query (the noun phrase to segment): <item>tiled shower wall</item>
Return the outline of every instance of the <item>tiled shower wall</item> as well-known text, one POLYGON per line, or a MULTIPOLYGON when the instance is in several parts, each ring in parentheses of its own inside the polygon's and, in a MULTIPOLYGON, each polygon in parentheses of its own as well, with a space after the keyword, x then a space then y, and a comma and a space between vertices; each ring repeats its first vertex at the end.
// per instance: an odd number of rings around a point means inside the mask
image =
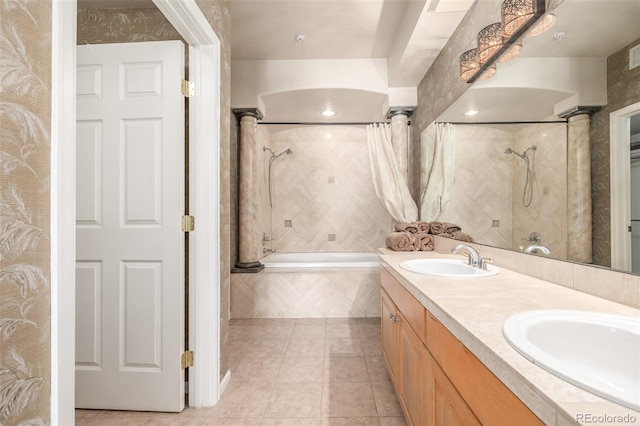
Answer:
POLYGON ((385 244, 385 237, 392 229, 392 220, 376 196, 371 177, 365 127, 345 126, 308 126, 281 130, 271 128, 271 147, 277 154, 289 148, 293 151, 293 155, 284 155, 272 163, 272 192, 273 198, 272 221, 273 247, 279 252, 333 252, 374 251, 385 244))
MULTIPOLYGON (((511 158, 504 154, 505 149, 512 146, 513 136, 507 131, 486 127, 464 125, 455 127, 455 182, 450 204, 440 219, 457 224, 476 241, 500 247, 507 247, 511 245, 512 219, 511 158), (493 227, 493 220, 499 221, 499 226, 493 227)), ((429 126, 425 131, 433 137, 434 126, 429 126)), ((426 177, 422 177, 422 189, 426 177)))
POLYGON ((513 239, 511 248, 518 250, 520 246, 526 246, 532 243, 521 240, 536 230, 542 237, 541 244, 550 248, 552 258, 567 259, 567 126, 561 122, 557 124, 533 124, 515 133, 513 149, 520 153, 532 145, 538 147, 533 154, 530 150, 528 155, 531 159, 533 178, 533 195, 531 205, 525 209, 522 202, 522 197, 526 176, 526 168, 523 160, 513 155, 513 239))
MULTIPOLYGON (((536 124, 517 131, 470 125, 456 126, 455 180, 451 203, 440 219, 458 224, 478 242, 502 248, 515 249, 530 244, 522 239, 535 230, 543 236, 542 243, 548 246, 556 258, 566 258, 567 249, 565 236, 567 231, 566 178, 567 162, 566 143, 566 124, 536 124), (522 195, 525 183, 526 169, 524 161, 516 156, 503 153, 508 147, 520 153, 532 145, 538 146, 534 154, 529 152, 533 173, 534 191, 531 205, 525 209, 522 204, 522 195)), ((424 132, 433 136, 433 126, 429 126, 424 132)))

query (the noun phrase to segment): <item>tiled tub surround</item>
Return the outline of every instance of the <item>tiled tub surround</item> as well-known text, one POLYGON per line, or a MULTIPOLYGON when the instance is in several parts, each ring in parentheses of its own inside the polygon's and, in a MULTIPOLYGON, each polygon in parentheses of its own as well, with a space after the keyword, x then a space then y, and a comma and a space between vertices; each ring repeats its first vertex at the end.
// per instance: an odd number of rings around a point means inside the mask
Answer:
POLYGON ((380 317, 379 294, 379 267, 349 267, 345 268, 266 268, 258 274, 231 274, 231 319, 247 318, 333 318, 376 317, 380 317))
POLYGON ((345 126, 306 126, 277 131, 277 127, 271 129, 271 147, 277 154, 289 148, 294 152, 275 161, 272 166, 272 188, 273 194, 272 227, 273 247, 279 252, 351 252, 374 251, 384 244, 384 239, 392 227, 392 220, 376 196, 371 175, 365 127, 345 126))
MULTIPOLYGON (((623 424, 640 424, 640 413, 606 400, 572 385, 554 376, 525 359, 512 348, 502 336, 502 325, 509 316, 519 312, 538 309, 565 309, 588 310, 640 318, 638 309, 548 282, 544 280, 506 269, 498 261, 499 275, 467 280, 429 276, 411 273, 400 268, 399 263, 407 259, 431 257, 452 257, 452 255, 435 252, 425 253, 408 253, 394 252, 384 249, 381 255, 382 265, 388 271, 459 340, 546 424, 560 426, 590 423, 585 416, 621 416, 632 415, 636 422, 623 424)), ((547 262, 547 274, 568 277, 577 284, 588 279, 581 279, 583 266, 543 259, 538 260, 547 262), (577 268, 571 273, 562 267, 577 268)), ((443 253, 449 250, 448 242, 438 238, 437 249, 443 253)), ((634 278, 638 282, 630 283, 629 288, 635 289, 635 301, 640 293, 640 279, 634 278)), ((543 271, 542 263, 533 261, 538 270, 543 271)), ((489 250, 480 249, 483 256, 492 255, 489 250)), ((520 261, 516 258, 504 260, 506 264, 520 261)), ((602 287, 610 284, 605 280, 597 280, 602 287)), ((527 260, 537 259, 527 255, 527 260)))

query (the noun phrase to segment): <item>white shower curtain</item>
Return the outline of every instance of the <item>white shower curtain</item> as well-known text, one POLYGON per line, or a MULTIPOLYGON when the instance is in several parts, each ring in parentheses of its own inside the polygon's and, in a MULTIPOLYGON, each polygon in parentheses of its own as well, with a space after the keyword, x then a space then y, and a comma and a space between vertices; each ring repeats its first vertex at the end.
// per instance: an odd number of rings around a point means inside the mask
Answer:
POLYGON ((447 123, 435 123, 435 132, 423 132, 421 143, 423 154, 426 183, 421 198, 421 204, 420 219, 426 221, 433 221, 439 218, 450 203, 454 180, 455 136, 455 126, 447 123))
POLYGON ((401 222, 409 222, 416 221, 418 217, 418 210, 416 204, 411 196, 405 179, 396 160, 391 141, 391 127, 387 124, 372 124, 367 127, 367 137, 371 170, 375 190, 378 197, 394 220, 401 222))

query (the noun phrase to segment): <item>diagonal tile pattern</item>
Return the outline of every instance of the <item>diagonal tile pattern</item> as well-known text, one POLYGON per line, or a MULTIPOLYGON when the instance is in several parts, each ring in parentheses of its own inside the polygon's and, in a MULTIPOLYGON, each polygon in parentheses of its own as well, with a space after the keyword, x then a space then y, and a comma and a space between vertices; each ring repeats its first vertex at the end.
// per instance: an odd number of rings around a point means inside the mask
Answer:
POLYGON ((550 248, 555 258, 566 258, 567 212, 566 196, 567 182, 566 125, 550 123, 530 125, 514 133, 501 129, 479 126, 456 126, 455 182, 451 203, 440 219, 458 224, 478 242, 503 248, 516 249, 529 244, 523 238, 535 231, 543 235, 542 243, 550 248), (526 208, 521 204, 526 175, 526 168, 523 160, 513 155, 505 155, 505 149, 510 148, 519 153, 536 144, 537 150, 529 153, 533 174, 534 190, 532 204, 526 208), (492 225, 494 220, 499 220, 499 226, 492 225))
POLYGON ((272 224, 273 246, 280 252, 373 251, 384 245, 385 237, 392 228, 392 220, 376 196, 372 182, 365 128, 343 126, 318 126, 314 127, 300 127, 271 133, 271 146, 277 152, 292 148, 293 154, 273 163, 273 197, 272 224), (285 220, 292 220, 292 227, 284 227, 285 220), (329 234, 335 234, 335 240, 328 239, 329 234))
POLYGON ((80 426, 160 425, 211 426, 349 426, 355 425, 374 426, 407 426, 386 371, 380 348, 380 318, 308 318, 286 319, 242 319, 230 321, 230 341, 235 343, 234 348, 251 348, 252 350, 230 350, 231 380, 217 407, 200 409, 186 408, 181 414, 86 410, 76 410, 76 424, 80 426), (364 347, 377 348, 369 352, 363 351, 364 347))
POLYGON ((299 318, 376 317, 380 316, 379 299, 379 272, 377 268, 352 269, 334 270, 326 272, 263 272, 256 274, 231 274, 231 318, 299 318))

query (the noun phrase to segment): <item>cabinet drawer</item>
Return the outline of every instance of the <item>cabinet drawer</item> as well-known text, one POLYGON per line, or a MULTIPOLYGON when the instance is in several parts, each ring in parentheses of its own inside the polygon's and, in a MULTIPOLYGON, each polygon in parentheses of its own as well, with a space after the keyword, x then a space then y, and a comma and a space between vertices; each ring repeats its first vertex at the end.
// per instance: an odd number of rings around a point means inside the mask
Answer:
POLYGON ((381 284, 404 317, 407 323, 409 323, 422 342, 426 345, 426 310, 422 304, 412 295, 385 269, 381 268, 381 284))
POLYGON ((428 312, 427 317, 427 325, 429 332, 426 347, 478 419, 484 425, 544 425, 541 421, 489 370, 436 319, 428 312))

